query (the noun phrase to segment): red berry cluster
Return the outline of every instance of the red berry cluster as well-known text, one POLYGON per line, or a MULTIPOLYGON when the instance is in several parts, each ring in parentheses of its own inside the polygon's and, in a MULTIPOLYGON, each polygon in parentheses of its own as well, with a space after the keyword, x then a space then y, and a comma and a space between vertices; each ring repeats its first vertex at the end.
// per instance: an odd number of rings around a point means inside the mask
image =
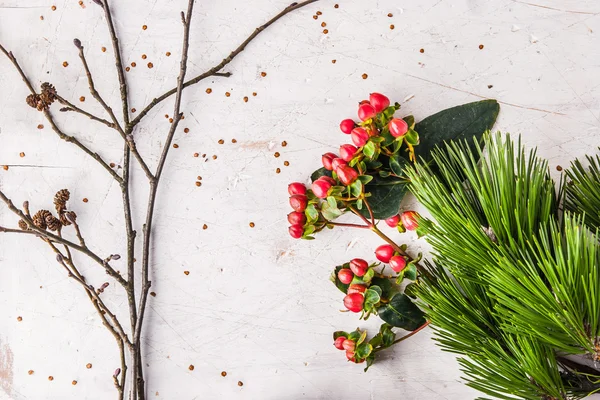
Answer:
POLYGON ((307 190, 305 185, 295 181, 288 186, 288 192, 290 195, 289 201, 290 205, 294 211, 288 214, 288 221, 291 225, 289 228, 290 235, 294 238, 301 238, 304 231, 303 227, 306 222, 306 217, 304 213, 308 203, 308 198, 306 195, 307 190))
POLYGON ((356 345, 356 341, 355 341, 344 336, 340 336, 334 340, 334 346, 340 350, 345 350, 346 356, 348 360, 357 363, 361 363, 365 361, 364 359, 357 359, 355 352, 356 345))

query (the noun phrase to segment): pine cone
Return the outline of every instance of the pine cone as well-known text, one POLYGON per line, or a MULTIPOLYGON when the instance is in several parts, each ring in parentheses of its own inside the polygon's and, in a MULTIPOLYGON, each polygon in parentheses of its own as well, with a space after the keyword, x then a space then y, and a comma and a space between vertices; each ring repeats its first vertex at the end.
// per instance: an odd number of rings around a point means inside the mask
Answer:
POLYGON ((32 221, 35 226, 41 229, 45 229, 47 228, 47 224, 48 216, 53 217, 49 210, 40 210, 33 216, 32 221))
POLYGON ((46 216, 45 222, 46 222, 48 228, 52 231, 56 231, 63 227, 61 221, 50 214, 51 215, 46 216))
POLYGON ((70 198, 70 192, 66 189, 62 189, 55 194, 54 200, 54 204, 57 212, 60 214, 64 213, 66 209, 66 204, 70 198))
POLYGON ((37 108, 37 105, 40 99, 40 96, 37 94, 31 94, 26 97, 26 102, 30 107, 34 108, 37 108))
POLYGON ((23 220, 21 218, 18 222, 18 224, 19 228, 25 231, 29 230, 27 223, 23 220))
POLYGON ((51 84, 47 82, 45 82, 41 84, 41 94, 44 95, 52 102, 56 100, 56 96, 57 92, 55 87, 51 84))
POLYGON ((67 226, 71 225, 71 223, 76 221, 77 216, 75 212, 71 211, 67 211, 59 215, 60 220, 63 225, 67 226))

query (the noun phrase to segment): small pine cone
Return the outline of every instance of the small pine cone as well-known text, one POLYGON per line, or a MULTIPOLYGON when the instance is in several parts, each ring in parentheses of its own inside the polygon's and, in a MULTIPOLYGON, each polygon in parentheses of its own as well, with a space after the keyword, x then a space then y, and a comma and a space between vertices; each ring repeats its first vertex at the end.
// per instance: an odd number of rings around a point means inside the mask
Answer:
POLYGON ((55 195, 54 200, 54 204, 57 212, 60 214, 64 213, 66 209, 66 204, 70 198, 70 193, 68 189, 63 189, 58 191, 55 195))
POLYGON ((76 213, 73 211, 68 211, 61 213, 59 217, 61 222, 64 226, 68 226, 75 222, 77 217, 76 213))
POLYGON ((46 229, 47 227, 47 222, 49 217, 53 217, 49 210, 40 210, 33 216, 32 221, 35 226, 41 229, 46 229))
POLYGON ((21 218, 18 222, 18 224, 19 228, 25 231, 29 230, 27 223, 22 219, 21 218))
POLYGON ((47 110, 54 101, 55 99, 56 98, 45 93, 40 94, 40 102, 38 102, 37 108, 40 112, 41 111, 47 110))
POLYGON ((45 220, 48 228, 52 231, 56 231, 63 227, 61 221, 50 214, 48 217, 47 215, 45 220))
POLYGON ((47 82, 45 82, 41 84, 41 94, 46 97, 50 104, 56 100, 56 96, 57 92, 55 87, 51 84, 47 82))
POLYGON ((26 102, 30 107, 34 108, 37 108, 37 105, 40 99, 40 96, 37 94, 31 94, 26 97, 26 102))

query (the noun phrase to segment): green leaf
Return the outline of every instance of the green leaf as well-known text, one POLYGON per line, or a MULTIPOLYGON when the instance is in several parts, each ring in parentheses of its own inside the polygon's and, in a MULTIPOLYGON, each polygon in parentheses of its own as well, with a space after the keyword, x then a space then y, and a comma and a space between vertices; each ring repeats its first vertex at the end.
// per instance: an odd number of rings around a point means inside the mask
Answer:
MULTIPOLYGON (((398 214, 400 207, 400 203, 407 192, 408 188, 405 180, 394 177, 375 177, 372 181, 365 186, 365 192, 372 194, 368 201, 373 211, 375 219, 386 219, 394 215, 398 214)), ((368 211, 366 208, 360 211, 364 216, 369 217, 368 211)))
POLYGON ((362 194, 363 186, 361 180, 357 179, 357 180, 353 182, 350 186, 351 195, 354 197, 357 197, 361 195, 362 194))
POLYGON ((403 157, 398 153, 396 153, 391 157, 389 159, 389 166, 391 170, 394 174, 398 176, 402 176, 403 174, 403 169, 405 166, 409 164, 409 162, 403 157))
POLYGON ((379 287, 382 291, 380 295, 383 301, 389 301, 394 295, 400 291, 400 288, 396 285, 388 278, 375 277, 371 280, 371 284, 379 287))
POLYGON ((365 295, 365 308, 368 309, 380 302, 380 294, 376 291, 371 288, 370 288, 366 290, 365 295))
POLYGON ((360 333, 360 337, 356 340, 356 345, 358 346, 362 344, 365 340, 367 336, 367 331, 357 331, 360 333))
POLYGON ((409 297, 402 293, 398 293, 391 299, 390 303, 384 305, 378 308, 378 314, 381 319, 391 325, 397 327, 410 331, 412 331, 418 328, 426 322, 423 312, 413 303, 409 297))
POLYGON ((382 346, 384 347, 388 347, 392 346, 395 339, 395 333, 391 330, 391 326, 389 324, 385 323, 383 324, 382 324, 380 328, 380 332, 382 339, 382 346))
POLYGON ((314 204, 310 203, 307 207, 305 211, 305 214, 307 218, 307 224, 312 224, 318 220, 319 214, 319 213, 314 204))
POLYGON ((418 145, 420 142, 419 136, 417 132, 413 129, 409 129, 407 133, 403 136, 403 139, 408 143, 414 146, 418 145))
POLYGON ((319 178, 323 176, 333 177, 332 176, 332 171, 330 171, 326 169, 323 167, 322 167, 318 169, 311 174, 311 181, 313 182, 319 178))
POLYGON ((350 333, 349 334, 347 338, 350 340, 355 341, 355 342, 359 340, 361 336, 362 332, 359 330, 357 330, 350 333))
POLYGON ((360 345, 356 346, 355 351, 355 355, 357 359, 364 359, 368 357, 371 353, 373 349, 373 346, 369 343, 361 343, 360 345))
POLYGON ((328 220, 332 220, 335 219, 340 216, 343 212, 337 208, 337 204, 335 208, 332 208, 328 202, 324 202, 322 205, 321 210, 322 215, 328 220))
POLYGON ((340 266, 336 266, 330 277, 330 279, 340 291, 346 294, 349 287, 349 285, 347 284, 342 283, 338 278, 338 272, 343 268, 348 268, 349 264, 347 263, 345 264, 340 266))
POLYGON ((415 264, 410 264, 402 271, 404 272, 404 276, 405 278, 413 281, 416 280, 417 276, 417 269, 415 264))
POLYGON ((372 354, 366 358, 366 366, 364 370, 364 372, 368 372, 366 371, 370 368, 369 367, 373 365, 375 358, 376 357, 372 354))
POLYGON ((343 336, 343 337, 347 338, 349 334, 347 332, 341 331, 337 331, 333 333, 333 338, 334 340, 338 338, 343 336))
MULTIPOLYGON (((375 272, 373 268, 369 268, 365 274, 362 278, 363 282, 368 283, 370 283, 374 276, 375 272)), ((380 292, 379 294, 381 294, 380 292)))
POLYGON ((484 100, 454 107, 444 110, 426 118, 415 125, 415 129, 419 134, 421 144, 414 149, 419 161, 421 157, 426 163, 431 160, 431 150, 445 141, 461 139, 467 139, 470 141, 475 136, 479 141, 484 133, 492 128, 499 112, 499 105, 496 100, 484 100))
POLYGON ((372 181, 373 177, 369 175, 360 175, 358 178, 362 183, 366 185, 367 184, 372 181))
POLYGON ((414 129, 415 121, 414 116, 410 115, 409 115, 402 118, 408 125, 409 129, 414 129))
POLYGON ((332 196, 328 196, 326 200, 330 208, 335 209, 337 209, 337 203, 336 199, 332 196))

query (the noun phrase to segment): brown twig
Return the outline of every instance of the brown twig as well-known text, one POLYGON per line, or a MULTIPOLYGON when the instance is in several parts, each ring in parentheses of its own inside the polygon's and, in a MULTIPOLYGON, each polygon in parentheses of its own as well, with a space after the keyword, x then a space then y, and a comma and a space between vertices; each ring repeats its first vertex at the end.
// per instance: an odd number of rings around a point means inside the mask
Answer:
POLYGON ((59 102, 68 107, 61 108, 60 112, 61 111, 65 112, 67 111, 71 111, 79 113, 93 120, 101 123, 111 128, 115 127, 113 123, 102 118, 96 116, 78 107, 62 97, 57 94, 56 97, 59 102))
MULTIPOLYGON (((232 61, 238 55, 245 49, 247 45, 263 31, 278 20, 287 14, 293 11, 315 2, 319 0, 308 0, 298 3, 293 3, 287 7, 267 22, 254 30, 252 34, 224 59, 220 63, 201 74, 189 80, 183 84, 183 88, 193 85, 211 76, 221 76, 226 77, 231 76, 231 73, 220 73, 220 71, 232 61)), ((162 95, 154 99, 142 110, 138 116, 131 121, 131 126, 133 127, 138 124, 151 109, 164 100, 177 92, 177 88, 173 88, 162 95)))

